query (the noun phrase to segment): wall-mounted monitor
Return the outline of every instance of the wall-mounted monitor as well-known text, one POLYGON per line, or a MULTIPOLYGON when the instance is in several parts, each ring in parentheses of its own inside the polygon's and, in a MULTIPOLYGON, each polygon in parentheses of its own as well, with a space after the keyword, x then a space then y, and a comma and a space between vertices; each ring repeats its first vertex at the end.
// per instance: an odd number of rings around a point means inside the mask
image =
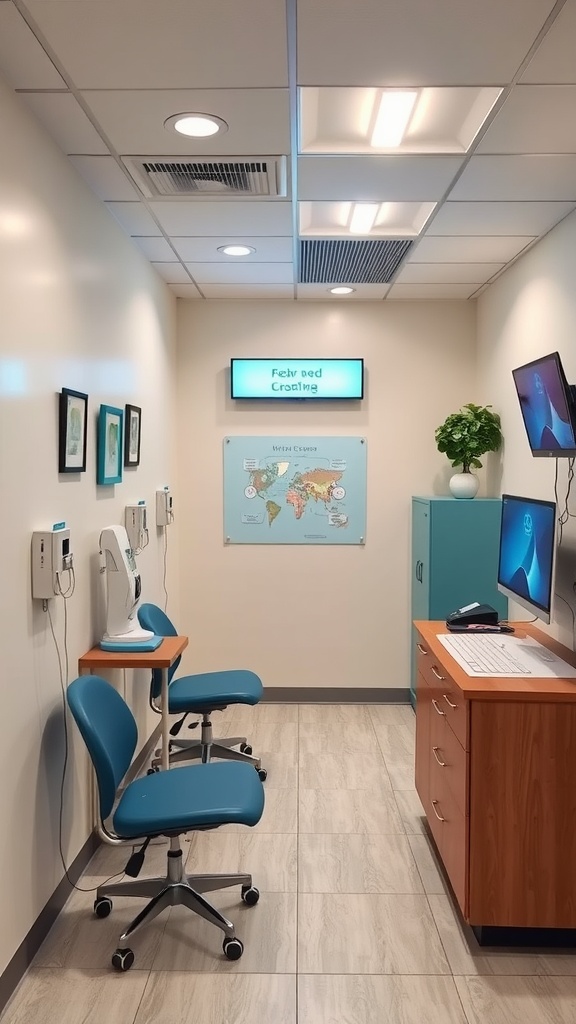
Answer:
POLYGON ((364 367, 362 358, 279 359, 261 358, 233 358, 230 367, 231 395, 233 399, 298 399, 361 400, 364 393, 364 367))
POLYGON ((504 494, 502 498, 502 507, 498 575, 498 589, 508 597, 517 602, 546 623, 550 623, 553 584, 555 548, 556 506, 554 502, 504 494))
POLYGON ((576 413, 574 390, 567 382, 558 352, 554 352, 519 367, 512 372, 531 451, 534 456, 549 457, 576 457, 576 413))

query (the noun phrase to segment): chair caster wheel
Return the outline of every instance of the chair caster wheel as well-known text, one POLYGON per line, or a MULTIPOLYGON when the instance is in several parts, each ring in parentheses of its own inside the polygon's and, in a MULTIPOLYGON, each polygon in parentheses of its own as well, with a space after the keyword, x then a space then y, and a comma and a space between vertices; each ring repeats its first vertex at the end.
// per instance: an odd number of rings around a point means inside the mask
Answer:
POLYGON ((118 972, 126 972, 131 968, 134 962, 134 954, 132 950, 128 948, 118 948, 112 955, 112 965, 118 972))
POLYGON ((225 938, 223 942, 223 951, 228 960, 234 961, 237 960, 242 956, 244 949, 243 943, 237 938, 225 938))
POLYGON ((147 771, 147 775, 152 775, 159 772, 161 768, 157 765, 155 766, 151 766, 147 771))
POLYGON ((256 768, 257 774, 258 772, 259 779, 263 782, 266 780, 267 776, 267 771, 265 768, 261 767, 260 768, 256 768))
POLYGON ((247 743, 242 743, 239 748, 241 753, 244 753, 248 755, 252 755, 253 751, 253 749, 251 745, 247 743))
POLYGON ((258 903, 260 894, 258 889, 253 886, 243 886, 241 892, 242 899, 247 906, 253 906, 258 903))
POLYGON ((94 905, 94 913, 99 918, 105 918, 109 916, 113 907, 112 900, 107 897, 96 898, 94 905))

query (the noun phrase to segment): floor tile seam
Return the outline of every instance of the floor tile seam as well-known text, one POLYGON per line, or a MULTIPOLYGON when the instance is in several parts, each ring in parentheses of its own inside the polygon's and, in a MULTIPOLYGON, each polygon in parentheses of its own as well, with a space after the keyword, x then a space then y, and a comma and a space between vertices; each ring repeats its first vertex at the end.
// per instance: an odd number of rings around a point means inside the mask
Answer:
POLYGON ((376 744, 376 748, 379 752, 383 762, 385 771, 389 782, 392 789, 392 782, 388 768, 381 745, 380 744, 370 709, 368 707, 368 713, 372 731, 376 744))
POLYGON ((300 852, 300 753, 301 705, 298 705, 296 738, 297 752, 296 795, 296 894, 295 917, 295 997, 294 1014, 295 1024, 299 1022, 299 1000, 300 996, 298 978, 298 955, 300 931, 299 908, 299 898, 300 876, 299 870, 300 852))

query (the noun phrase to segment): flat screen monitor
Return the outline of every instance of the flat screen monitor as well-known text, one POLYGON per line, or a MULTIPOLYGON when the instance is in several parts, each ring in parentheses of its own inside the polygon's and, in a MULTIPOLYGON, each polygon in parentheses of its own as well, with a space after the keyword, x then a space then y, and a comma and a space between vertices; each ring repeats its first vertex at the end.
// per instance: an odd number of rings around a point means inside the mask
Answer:
POLYGON ((359 400, 363 398, 364 368, 362 358, 293 359, 289 358, 235 358, 230 361, 231 399, 266 399, 270 400, 299 399, 359 400))
POLYGON ((555 549, 556 504, 552 502, 506 494, 502 496, 501 528, 499 549, 498 590, 521 605, 546 623, 550 623, 555 549))
POLYGON ((568 385, 558 352, 554 352, 515 369, 512 372, 531 451, 534 456, 571 457, 576 455, 576 413, 572 388, 568 385))

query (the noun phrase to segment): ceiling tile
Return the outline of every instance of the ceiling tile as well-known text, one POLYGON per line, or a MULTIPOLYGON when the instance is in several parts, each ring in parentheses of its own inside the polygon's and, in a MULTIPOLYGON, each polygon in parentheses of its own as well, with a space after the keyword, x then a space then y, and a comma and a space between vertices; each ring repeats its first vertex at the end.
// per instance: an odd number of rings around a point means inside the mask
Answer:
POLYGON ((169 244, 164 238, 150 237, 133 236, 133 240, 150 261, 165 262, 171 262, 175 260, 175 255, 169 244))
POLYGON ((576 155, 538 155, 478 156, 472 157, 450 193, 450 200, 516 200, 557 200, 576 201, 576 155))
POLYGON ((289 202, 268 200, 258 201, 243 200, 215 202, 198 200, 196 201, 156 201, 150 203, 150 208, 168 235, 179 235, 220 236, 224 234, 237 235, 263 235, 274 236, 292 234, 292 207, 289 202))
POLYGON ((531 235, 538 236, 545 233, 573 209, 574 203, 567 202, 447 202, 438 211, 428 228, 428 235, 531 235))
POLYGON ((202 285, 202 291, 207 299, 292 299, 294 295, 293 285, 285 284, 248 284, 244 285, 211 283, 202 285))
MULTIPOLYGON (((512 91, 478 145, 477 153, 497 154, 502 153, 576 153, 576 85, 555 86, 517 85, 512 91)), ((576 64, 576 38, 573 43, 576 64)))
POLYGON ((202 299, 203 297, 202 293, 192 284, 170 284, 170 290, 178 297, 186 299, 202 299))
POLYGON ((398 283, 393 285, 387 296, 387 300, 451 299, 468 299, 477 289, 480 284, 460 283, 440 284, 410 283, 398 283))
POLYGON ((228 0, 212 0, 208 5, 178 0, 129 0, 103 4, 101 0, 67 0, 27 0, 27 6, 59 58, 67 67, 76 85, 81 88, 186 88, 192 81, 199 87, 231 87, 286 86, 287 80, 286 17, 284 0, 245 0, 241 3, 232 3, 228 0))
POLYGON ((140 197, 127 176, 112 156, 79 156, 71 155, 70 160, 95 193, 100 199, 114 201, 138 201, 140 197))
POLYGON ((290 138, 288 89, 176 90, 161 89, 157 91, 84 91, 82 96, 117 152, 123 155, 165 156, 186 155, 214 156, 219 155, 280 155, 289 152, 290 138), (164 127, 165 120, 174 114, 193 111, 211 113, 223 119, 229 126, 227 132, 202 140, 190 139, 164 127))
POLYGON ((151 264, 160 276, 169 284, 191 284, 190 277, 181 263, 175 262, 153 262, 151 264))
POLYGON ((541 44, 521 78, 521 82, 546 83, 567 83, 576 84, 575 42, 576 38, 576 1, 568 0, 541 44))
POLYGON ((171 242, 182 261, 228 263, 232 260, 240 262, 288 262, 292 260, 293 254, 293 246, 292 237, 237 236, 223 235, 224 236, 194 237, 183 237, 171 236, 171 242), (255 252, 244 257, 230 257, 218 251, 218 247, 240 244, 253 247, 255 252))
POLYGON ((0 65, 3 74, 14 89, 53 89, 66 88, 66 84, 13 3, 2 0, 0 4, 0 65))
POLYGON ((406 263, 430 263, 437 262, 444 263, 468 261, 479 263, 488 262, 505 263, 512 259, 535 239, 529 236, 458 236, 454 237, 432 236, 424 236, 415 243, 413 249, 407 259, 406 263))
POLYGON ((106 206, 128 234, 135 235, 161 236, 162 232, 143 204, 135 202, 107 202, 106 206))
POLYGON ((414 237, 420 233, 435 207, 435 203, 381 203, 378 217, 370 231, 361 235, 350 232, 348 225, 355 205, 351 202, 314 202, 299 202, 299 228, 301 237, 348 238, 369 238, 373 239, 389 237, 401 238, 414 237))
POLYGON ((428 284, 437 283, 484 283, 500 271, 504 265, 500 263, 445 263, 413 264, 405 264, 395 280, 400 283, 424 283, 428 284))
POLYGON ((252 283, 265 284, 291 284, 294 279, 294 272, 292 263, 228 264, 206 263, 186 263, 186 266, 192 277, 198 284, 208 283, 215 284, 248 284, 252 283))
POLYGON ((385 284, 359 284, 354 286, 354 292, 348 295, 342 296, 331 295, 328 285, 298 283, 297 288, 297 298, 307 300, 319 300, 345 304, 356 301, 378 301, 384 299, 388 292, 391 285, 385 284))
POLYGON ((70 93, 34 93, 20 93, 20 97, 32 110, 38 119, 66 154, 108 154, 108 149, 77 101, 70 93))
POLYGON ((376 0, 301 0, 298 4, 298 84, 303 85, 378 85, 407 86, 430 85, 500 85, 510 81, 554 5, 554 0, 471 0, 405 0, 401 3, 391 4, 376 0))
POLYGON ((299 89, 300 111, 300 151, 304 153, 353 154, 362 153, 373 156, 383 153, 394 155, 417 153, 466 153, 502 91, 498 88, 426 88, 412 91, 411 108, 406 111, 406 127, 401 141, 386 145, 372 145, 373 132, 383 104, 387 104, 399 95, 397 90, 382 90, 378 88, 310 88, 299 89))
POLYGON ((444 194, 464 161, 460 157, 428 156, 303 156, 298 159, 298 191, 300 200, 409 201, 438 201, 444 194))

